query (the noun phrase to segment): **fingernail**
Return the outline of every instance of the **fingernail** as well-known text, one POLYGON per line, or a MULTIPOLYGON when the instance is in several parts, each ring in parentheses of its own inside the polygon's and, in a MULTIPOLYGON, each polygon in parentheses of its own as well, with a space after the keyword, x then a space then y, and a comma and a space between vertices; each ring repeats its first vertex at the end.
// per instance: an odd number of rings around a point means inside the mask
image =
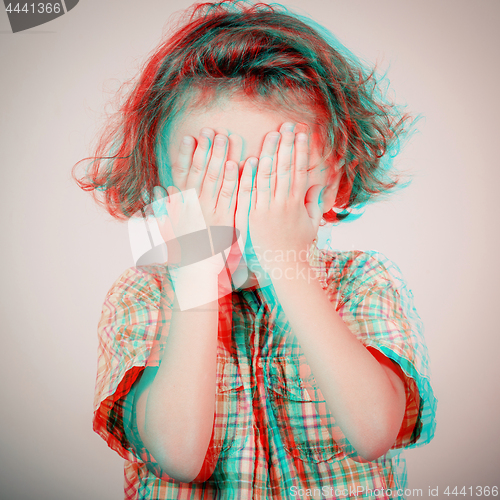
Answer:
POLYGON ((273 144, 276 144, 278 141, 280 137, 280 134, 273 134, 269 136, 270 140, 273 144))
POLYGON ((203 132, 200 134, 200 138, 198 139, 198 143, 201 144, 205 143, 207 147, 211 147, 212 143, 212 139, 209 135, 205 134, 203 132))
POLYGON ((295 127, 296 126, 292 123, 285 123, 283 127, 283 131, 286 132, 293 132, 295 127))
POLYGON ((190 145, 192 142, 192 138, 189 136, 184 136, 182 140, 183 144, 188 145, 190 145))
POLYGON ((300 133, 298 134, 297 135, 297 140, 300 142, 307 142, 307 135, 304 133, 300 133))
POLYGON ((215 140, 215 142, 216 146, 221 147, 223 147, 224 146, 226 141, 224 136, 217 136, 215 140))
POLYGON ((213 138, 209 131, 206 129, 202 129, 201 134, 200 132, 200 137, 208 142, 208 145, 211 145, 213 140, 213 138))
POLYGON ((253 168, 257 167, 258 160, 255 158, 251 158, 248 160, 251 167, 253 168))

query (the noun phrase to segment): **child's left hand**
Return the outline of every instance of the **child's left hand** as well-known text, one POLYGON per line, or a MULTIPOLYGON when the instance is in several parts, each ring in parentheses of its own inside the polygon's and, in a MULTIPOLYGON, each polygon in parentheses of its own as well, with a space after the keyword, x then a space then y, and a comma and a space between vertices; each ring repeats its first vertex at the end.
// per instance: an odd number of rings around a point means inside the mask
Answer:
POLYGON ((240 182, 236 220, 237 227, 246 234, 245 224, 248 224, 251 243, 247 241, 246 254, 248 264, 252 271, 252 251, 250 244, 263 270, 272 275, 273 268, 278 267, 284 268, 295 267, 295 262, 306 262, 307 251, 316 236, 322 214, 320 196, 323 186, 316 184, 308 188, 309 152, 309 135, 303 131, 308 129, 300 123, 294 130, 293 123, 284 123, 279 132, 271 132, 266 136, 256 171, 252 172, 250 161, 246 161, 240 182))

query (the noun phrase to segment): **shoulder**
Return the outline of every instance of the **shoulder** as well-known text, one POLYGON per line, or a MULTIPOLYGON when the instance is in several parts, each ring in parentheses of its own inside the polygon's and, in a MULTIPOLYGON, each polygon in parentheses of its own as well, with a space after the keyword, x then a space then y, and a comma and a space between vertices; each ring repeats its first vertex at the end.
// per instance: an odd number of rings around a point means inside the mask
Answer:
POLYGON ((329 287, 335 284, 336 287, 351 286, 357 289, 365 287, 384 286, 389 286, 395 283, 395 275, 400 276, 400 272, 396 265, 384 255, 376 251, 362 251, 358 250, 346 251, 341 251, 322 249, 315 249, 312 253, 311 265, 315 268, 323 285, 329 287))
POLYGON ((315 268, 316 274, 322 286, 332 302, 336 303, 338 308, 348 304, 352 309, 365 305, 369 302, 373 305, 382 301, 392 308, 402 309, 407 316, 412 318, 416 323, 420 323, 420 319, 414 308, 414 298, 398 266, 383 254, 377 251, 362 251, 358 250, 342 251, 314 248, 311 253, 310 266, 315 268))
POLYGON ((159 302, 163 290, 168 280, 164 280, 167 273, 165 266, 158 264, 153 265, 132 267, 124 271, 115 281, 110 288, 106 295, 105 301, 114 298, 133 298, 155 304, 159 302))
POLYGON ((149 265, 129 268, 122 273, 112 285, 105 297, 102 308, 98 327, 101 337, 111 333, 117 328, 130 332, 131 329, 136 330, 153 324, 157 319, 160 309, 160 301, 166 300, 165 305, 172 304, 174 299, 169 277, 165 267, 160 265, 149 265))

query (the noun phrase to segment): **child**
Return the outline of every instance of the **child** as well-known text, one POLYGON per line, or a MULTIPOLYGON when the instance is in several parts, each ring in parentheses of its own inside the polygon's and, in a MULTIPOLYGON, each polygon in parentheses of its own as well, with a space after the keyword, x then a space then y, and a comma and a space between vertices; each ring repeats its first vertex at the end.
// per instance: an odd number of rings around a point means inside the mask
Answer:
POLYGON ((195 6, 189 19, 160 46, 146 64, 116 123, 102 140, 91 170, 79 182, 83 188, 103 191, 106 209, 120 219, 153 209, 168 247, 168 262, 130 268, 115 283, 106 297, 99 327, 99 356, 93 427, 125 460, 125 499, 220 498, 405 498, 405 468, 400 449, 429 442, 434 432, 435 401, 427 373, 427 353, 410 294, 391 263, 374 253, 323 251, 315 245, 320 221, 333 222, 347 217, 350 210, 393 188, 397 181, 387 177, 388 156, 406 130, 409 118, 383 100, 373 74, 366 74, 359 62, 328 35, 276 5, 225 2, 195 6))

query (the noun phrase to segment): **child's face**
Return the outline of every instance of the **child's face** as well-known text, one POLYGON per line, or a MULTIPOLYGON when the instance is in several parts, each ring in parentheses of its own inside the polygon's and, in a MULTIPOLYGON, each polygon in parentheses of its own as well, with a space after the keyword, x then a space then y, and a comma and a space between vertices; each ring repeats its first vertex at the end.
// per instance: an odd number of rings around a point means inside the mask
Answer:
MULTIPOLYGON (((242 149, 238 141, 229 141, 229 147, 227 159, 233 160, 239 165, 240 173, 246 160, 250 157, 259 158, 266 135, 270 132, 278 131, 285 122, 300 123, 296 128, 296 132, 310 132, 310 150, 307 188, 318 184, 329 189, 323 189, 323 212, 331 209, 335 200, 338 185, 339 173, 334 170, 335 166, 326 164, 321 158, 322 146, 317 126, 308 122, 298 113, 294 116, 257 106, 246 98, 233 98, 220 101, 210 108, 195 109, 182 113, 171 125, 167 136, 162 138, 168 155, 165 159, 167 164, 159 171, 161 184, 166 187, 172 182, 168 166, 177 164, 179 153, 179 147, 184 136, 190 136, 197 140, 203 128, 208 128, 227 136, 234 134, 241 138, 242 149)), ((241 288, 258 284, 255 276, 250 272, 248 281, 243 284, 241 288)))
MULTIPOLYGON (((228 158, 237 162, 242 171, 244 161, 251 156, 259 158, 264 139, 267 133, 273 131, 278 131, 284 122, 304 123, 310 127, 311 134, 310 141, 311 148, 308 187, 318 184, 325 186, 333 182, 335 176, 331 176, 331 169, 324 162, 320 162, 321 145, 317 126, 307 122, 298 114, 294 116, 270 110, 264 110, 245 98, 233 98, 220 101, 220 104, 209 109, 193 110, 186 112, 172 124, 168 139, 168 160, 170 165, 176 163, 182 138, 187 135, 197 139, 202 128, 212 128, 216 133, 235 134, 241 136, 243 146, 241 157, 236 157, 229 147, 228 158)), ((160 180, 164 186, 168 184, 168 173, 160 170, 160 180)))

